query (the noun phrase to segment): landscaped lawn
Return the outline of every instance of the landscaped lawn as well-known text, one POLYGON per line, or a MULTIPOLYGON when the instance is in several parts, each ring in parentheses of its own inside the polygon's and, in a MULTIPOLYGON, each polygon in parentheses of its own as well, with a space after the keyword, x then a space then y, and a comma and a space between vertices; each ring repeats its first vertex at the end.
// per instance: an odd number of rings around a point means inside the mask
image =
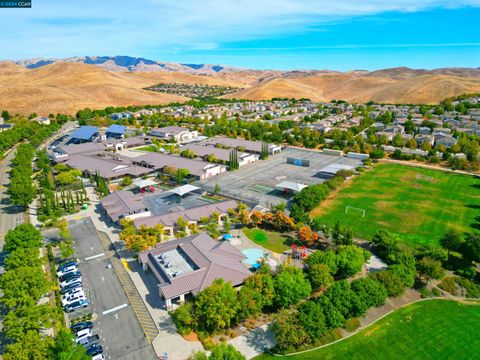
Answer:
POLYGON ((398 234, 401 240, 410 245, 438 244, 439 240, 450 226, 463 232, 474 231, 480 227, 480 179, 476 177, 394 164, 378 164, 374 168, 359 176, 324 202, 311 213, 312 217, 320 217, 324 223, 332 225, 339 221, 343 225, 351 227, 354 231, 355 236, 370 240, 378 230, 384 229, 398 234), (352 208, 365 209, 365 217, 362 217, 362 212, 352 208), (347 206, 353 207, 345 214, 347 206))
MULTIPOLYGON (((410 305, 393 313, 349 338, 324 348, 301 354, 283 358, 292 360, 335 359, 363 359, 367 360, 378 359, 433 359, 437 360, 442 359, 480 359, 480 307, 479 303, 464 304, 445 300, 429 300, 410 305)), ((262 355, 255 359, 281 359, 268 355, 262 355)))
POLYGON ((158 147, 155 145, 149 145, 142 147, 134 149, 136 150, 150 152, 158 152, 158 147))
POLYGON ((257 244, 265 248, 277 253, 282 253, 285 251, 290 249, 291 245, 291 238, 287 235, 283 233, 273 231, 269 231, 257 228, 252 228, 252 229, 244 227, 243 231, 248 238, 257 244))

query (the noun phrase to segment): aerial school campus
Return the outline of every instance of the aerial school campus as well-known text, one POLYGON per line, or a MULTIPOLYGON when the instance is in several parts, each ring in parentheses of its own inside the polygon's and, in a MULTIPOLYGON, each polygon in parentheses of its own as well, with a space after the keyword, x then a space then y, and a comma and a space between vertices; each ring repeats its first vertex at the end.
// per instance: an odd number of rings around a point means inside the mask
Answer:
POLYGON ((83 360, 410 359, 480 359, 480 81, 478 29, 479 1, 348 1, 296 0, 212 2, 155 0, 140 4, 124 1, 42 2, 0 2, 0 31, 10 35, 2 41, 3 58, 0 62, 0 356, 4 360, 83 360), (112 54, 121 52, 157 57, 166 61, 112 54))
MULTIPOLYGON (((188 116, 176 118, 168 114, 191 109, 182 105, 155 108, 150 115, 135 115, 118 107, 99 117, 88 111, 78 111, 76 118, 61 115, 50 118, 48 126, 35 117, 29 121, 3 113, 15 125, 0 135, 6 140, 30 127, 45 129, 43 138, 26 140, 40 145, 36 153, 30 143, 19 145, 11 162, 26 170, 12 171, 9 195, 18 210, 27 205, 26 217, 17 216, 17 226, 6 234, 7 259, 20 256, 43 237, 51 277, 59 280, 51 293, 38 290, 38 295, 57 304, 58 317, 38 322, 44 327, 71 327, 76 342, 92 356, 111 358, 125 357, 203 358, 202 350, 228 354, 227 358, 290 356, 297 358, 339 357, 382 358, 378 349, 388 345, 388 358, 399 358, 422 351, 436 358, 468 358, 479 353, 474 328, 480 316, 475 300, 480 296, 478 277, 479 224, 478 191, 480 181, 475 169, 476 157, 469 157, 461 171, 454 162, 437 158, 460 157, 451 151, 476 151, 458 135, 463 147, 451 148, 441 155, 439 145, 424 156, 398 156, 399 148, 389 154, 377 143, 369 153, 351 151, 352 146, 337 147, 330 140, 334 133, 324 133, 320 144, 309 148, 284 142, 273 143, 261 135, 259 140, 247 140, 251 125, 262 122, 246 122, 240 137, 229 137, 220 129, 211 133, 223 119, 206 119, 203 128, 191 124, 188 116), (130 328, 132 333, 117 333, 117 326, 130 328), (27 235, 33 239, 24 244, 17 240, 27 235), (22 173, 34 170, 36 175, 26 178, 22 173), (160 121, 146 121, 160 112, 160 121), (444 352, 455 344, 455 351, 444 352), (34 192, 24 185, 30 182, 34 192)), ((403 120, 405 108, 410 114, 418 110, 414 107, 393 109, 393 127, 403 120)), ((368 120, 356 132, 368 138, 373 120, 368 120)), ((476 95, 452 103, 468 103, 476 115, 476 95)), ((314 105, 310 101, 288 102, 291 109, 314 105)), ((331 104, 315 104, 316 111, 330 111, 331 104)), ((16 265, 7 265, 7 275, 16 272, 16 265)), ((8 297, 12 292, 7 281, 3 288, 8 297)), ((7 355, 18 350, 12 345, 7 345, 7 355)), ((345 108, 363 106, 343 104, 345 108)), ((196 99, 190 104, 202 106, 196 99)))

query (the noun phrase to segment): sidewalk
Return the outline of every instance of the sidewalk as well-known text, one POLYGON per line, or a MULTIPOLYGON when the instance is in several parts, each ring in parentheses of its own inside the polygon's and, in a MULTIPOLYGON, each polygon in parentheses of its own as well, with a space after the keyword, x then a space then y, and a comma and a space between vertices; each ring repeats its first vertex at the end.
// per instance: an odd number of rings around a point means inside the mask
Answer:
POLYGON ((273 332, 268 329, 268 324, 265 324, 245 334, 228 341, 228 343, 232 345, 239 351, 248 359, 251 359, 262 354, 267 350, 273 348, 276 344, 273 332))

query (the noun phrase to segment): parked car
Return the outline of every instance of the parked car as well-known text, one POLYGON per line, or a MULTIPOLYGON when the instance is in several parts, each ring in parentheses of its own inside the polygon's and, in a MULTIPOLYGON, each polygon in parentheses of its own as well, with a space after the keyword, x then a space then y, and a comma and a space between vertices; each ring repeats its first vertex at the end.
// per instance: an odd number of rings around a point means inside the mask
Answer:
POLYGON ((87 348, 92 345, 99 342, 99 334, 88 337, 83 337, 82 339, 78 339, 77 343, 84 345, 87 348))
POLYGON ((61 282, 74 277, 82 275, 81 274, 81 272, 77 271, 71 271, 66 273, 58 279, 60 280, 58 281, 62 281, 61 282))
POLYGON ((84 293, 83 288, 80 286, 79 286, 67 292, 62 296, 62 300, 64 298, 66 298, 72 295, 80 293, 84 293))
POLYGON ((77 332, 84 329, 92 329, 93 327, 93 322, 89 321, 84 321, 86 322, 79 322, 70 326, 70 328, 73 332, 77 332))
POLYGON ((72 290, 79 287, 82 287, 82 285, 81 281, 78 281, 78 280, 74 282, 61 288, 60 293, 63 295, 72 290))
POLYGON ((78 266, 78 263, 75 261, 68 261, 63 263, 62 263, 57 267, 57 271, 61 271, 65 269, 66 267, 73 266, 78 266))
POLYGON ((80 300, 85 300, 87 299, 84 293, 80 293, 76 294, 64 299, 62 299, 62 306, 66 306, 80 300))
POLYGON ((98 354, 94 356, 93 355, 92 360, 105 360, 105 356, 102 354, 98 354))
POLYGON ((68 285, 71 284, 78 282, 81 282, 82 280, 81 276, 76 276, 71 278, 70 278, 60 283, 60 286, 63 288, 68 285))
POLYGON ((87 307, 89 304, 88 300, 84 299, 85 300, 78 300, 73 302, 69 304, 64 307, 65 312, 70 312, 74 311, 78 309, 87 307))
POLYGON ((94 344, 89 347, 88 347, 86 351, 87 355, 92 356, 103 353, 103 349, 101 345, 97 344, 94 344))
POLYGON ((76 338, 76 342, 82 344, 88 343, 88 337, 89 339, 92 335, 92 330, 90 329, 84 329, 86 330, 82 330, 78 333, 77 334, 76 338))
POLYGON ((86 329, 81 329, 75 332, 77 338, 81 337, 85 335, 89 336, 88 337, 92 336, 92 329, 90 328, 84 328, 86 329))
POLYGON ((56 272, 58 277, 64 276, 67 273, 72 271, 76 271, 77 270, 77 266, 75 265, 71 265, 64 267, 56 272))

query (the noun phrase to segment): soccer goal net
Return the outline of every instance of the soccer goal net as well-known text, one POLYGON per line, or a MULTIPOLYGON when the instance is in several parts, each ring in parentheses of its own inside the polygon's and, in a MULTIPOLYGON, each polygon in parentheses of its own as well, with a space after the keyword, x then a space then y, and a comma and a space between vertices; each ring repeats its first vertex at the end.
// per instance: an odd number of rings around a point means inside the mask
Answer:
POLYGON ((355 207, 350 206, 346 206, 345 210, 345 214, 353 214, 351 213, 361 214, 362 218, 364 218, 366 213, 365 209, 363 209, 355 207))
POLYGON ((428 176, 421 174, 417 174, 416 177, 417 180, 422 180, 426 181, 433 182, 433 177, 428 176))

